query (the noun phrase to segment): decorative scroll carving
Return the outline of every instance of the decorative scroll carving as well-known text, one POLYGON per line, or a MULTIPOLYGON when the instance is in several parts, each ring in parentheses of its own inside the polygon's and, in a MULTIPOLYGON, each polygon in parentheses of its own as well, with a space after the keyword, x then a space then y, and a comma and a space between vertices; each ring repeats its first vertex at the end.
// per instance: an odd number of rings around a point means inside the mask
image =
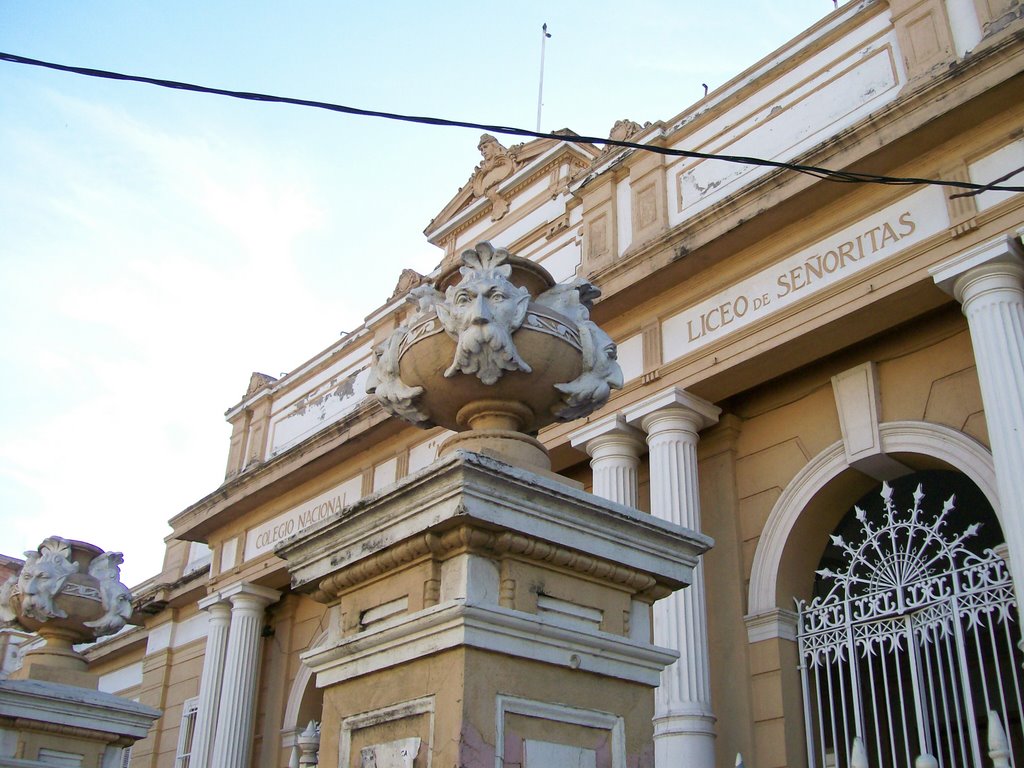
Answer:
POLYGON ((615 122, 609 134, 609 138, 616 141, 626 141, 642 131, 644 127, 637 122, 626 119, 620 119, 615 122))
POLYGON ((10 624, 15 621, 17 617, 16 604, 12 602, 17 592, 16 588, 17 582, 17 575, 12 575, 0 585, 0 623, 6 624, 10 624))
POLYGON ((247 399, 265 386, 271 386, 278 381, 275 377, 258 372, 252 372, 249 383, 243 399, 247 399))
POLYGON ((367 383, 366 391, 371 394, 375 394, 383 406, 393 415, 419 426, 430 426, 429 414, 417 406, 415 401, 424 392, 423 387, 406 385, 401 378, 399 368, 401 347, 409 329, 403 325, 396 329, 386 341, 374 350, 374 360, 367 383))
POLYGON ((389 299, 390 302, 407 293, 421 284, 425 280, 424 276, 412 269, 403 269, 394 290, 389 299))
POLYGON ((499 143, 495 137, 489 134, 483 134, 477 147, 484 159, 476 168, 470 179, 470 183, 473 193, 478 197, 485 197, 492 202, 491 220, 495 221, 500 220, 509 210, 508 200, 497 190, 499 183, 510 177, 516 169, 517 163, 513 152, 499 143))
MULTIPOLYGON (((627 119, 616 120, 610 131, 608 138, 613 141, 631 141, 643 131, 651 126, 651 122, 647 121, 643 125, 635 121, 627 119)), ((600 160, 606 159, 611 152, 621 150, 622 147, 612 144, 605 144, 600 154, 597 159, 600 160)))

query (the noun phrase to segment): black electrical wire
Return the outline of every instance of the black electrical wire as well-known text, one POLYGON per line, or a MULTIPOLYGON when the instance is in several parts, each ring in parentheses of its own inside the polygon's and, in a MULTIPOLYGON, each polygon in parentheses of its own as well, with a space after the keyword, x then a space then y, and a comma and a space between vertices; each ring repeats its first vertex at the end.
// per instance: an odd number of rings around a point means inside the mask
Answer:
POLYGON ((436 126, 469 128, 519 137, 550 139, 566 143, 615 146, 669 156, 703 160, 717 160, 730 163, 785 169, 825 180, 844 183, 866 183, 913 186, 929 185, 950 187, 974 191, 995 191, 1024 192, 1024 186, 996 186, 995 182, 985 185, 959 181, 909 177, 894 177, 848 171, 838 171, 814 166, 789 163, 753 157, 715 154, 650 145, 606 138, 543 132, 513 127, 425 116, 416 116, 359 108, 319 101, 217 88, 182 82, 48 62, 8 53, 0 52, 0 61, 46 68, 96 78, 143 83, 171 89, 224 96, 244 100, 288 104, 354 115, 436 126))

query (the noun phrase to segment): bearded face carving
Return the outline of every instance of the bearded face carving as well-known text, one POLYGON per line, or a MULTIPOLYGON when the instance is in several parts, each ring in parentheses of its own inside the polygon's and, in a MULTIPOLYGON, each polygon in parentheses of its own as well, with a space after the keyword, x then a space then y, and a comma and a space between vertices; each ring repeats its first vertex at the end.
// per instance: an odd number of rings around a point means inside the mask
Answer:
POLYGON ((504 419, 524 433, 558 420, 571 420, 590 414, 606 402, 612 389, 622 387, 622 373, 616 360, 615 342, 590 319, 589 310, 601 291, 583 279, 558 285, 543 268, 484 242, 461 254, 462 267, 445 270, 435 285, 422 284, 407 293, 406 301, 416 307, 377 349, 367 388, 391 414, 425 428, 436 424, 457 431, 498 428, 474 427, 471 415, 478 412, 490 420, 504 419), (530 376, 504 376, 516 372, 530 376))
POLYGON ((471 258, 462 269, 463 280, 458 284, 447 289, 445 303, 436 304, 437 314, 445 330, 457 343, 454 359, 444 375, 449 378, 459 373, 474 374, 486 385, 494 384, 507 371, 531 372, 531 367, 520 357, 511 335, 523 324, 531 296, 526 289, 514 286, 508 279, 511 267, 497 263, 500 254, 478 247, 475 259, 471 258))

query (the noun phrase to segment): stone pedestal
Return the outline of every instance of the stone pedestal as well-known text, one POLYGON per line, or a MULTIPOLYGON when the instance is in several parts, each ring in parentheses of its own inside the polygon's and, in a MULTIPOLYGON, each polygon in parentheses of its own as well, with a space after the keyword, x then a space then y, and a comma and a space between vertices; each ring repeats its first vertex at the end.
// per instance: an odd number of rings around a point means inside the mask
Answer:
POLYGON ((123 751, 145 736, 161 711, 97 690, 98 681, 74 645, 118 632, 131 616, 131 594, 120 581, 121 553, 107 552, 85 542, 48 537, 33 551, 27 551, 24 564, 0 586, 0 619, 37 632, 44 643, 27 653, 22 668, 12 675, 14 679, 0 681, 0 766, 77 766, 81 768, 116 768, 122 764, 123 751))
POLYGON ((0 681, 0 765, 25 766, 77 765, 83 768, 119 768, 123 750, 145 736, 153 723, 161 714, 159 710, 103 692, 71 685, 29 679, 0 681))
POLYGON ((475 453, 456 451, 382 496, 368 498, 277 550, 288 561, 294 587, 329 605, 329 639, 303 656, 324 691, 319 764, 346 768, 442 765, 487 768, 497 765, 548 766, 653 766, 654 688, 676 652, 652 645, 653 602, 688 584, 699 554, 711 544, 705 536, 475 453))

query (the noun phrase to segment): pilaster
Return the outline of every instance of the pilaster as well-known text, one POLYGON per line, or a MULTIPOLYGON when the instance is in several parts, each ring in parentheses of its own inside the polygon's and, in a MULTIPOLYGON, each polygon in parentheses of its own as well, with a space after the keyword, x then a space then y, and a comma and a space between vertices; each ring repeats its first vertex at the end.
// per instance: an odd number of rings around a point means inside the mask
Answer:
MULTIPOLYGON (((657 766, 686 765, 695 768, 713 768, 715 763, 714 742, 714 716, 711 704, 706 604, 702 566, 697 566, 690 588, 656 603, 654 619, 655 644, 678 649, 681 658, 662 673, 661 684, 656 693, 655 718, 655 753, 657 766)), ((717 422, 720 411, 717 407, 678 388, 673 387, 626 409, 624 415, 628 424, 638 424, 646 431, 649 450, 652 515, 700 532, 700 508, 696 450, 700 430, 717 422)))
POLYGON ((246 583, 238 583, 221 592, 221 597, 231 602, 230 621, 224 665, 223 681, 217 718, 217 727, 210 764, 219 768, 248 768, 251 749, 257 680, 260 657, 260 642, 264 609, 281 597, 278 591, 246 583))
POLYGON ((958 300, 967 319, 973 346, 996 475, 996 484, 1000 501, 1000 520, 1011 554, 1010 562, 1019 601, 1024 580, 1024 511, 1024 404, 1024 259, 1019 239, 1005 235, 974 248, 936 267, 931 273, 936 283, 958 300))

